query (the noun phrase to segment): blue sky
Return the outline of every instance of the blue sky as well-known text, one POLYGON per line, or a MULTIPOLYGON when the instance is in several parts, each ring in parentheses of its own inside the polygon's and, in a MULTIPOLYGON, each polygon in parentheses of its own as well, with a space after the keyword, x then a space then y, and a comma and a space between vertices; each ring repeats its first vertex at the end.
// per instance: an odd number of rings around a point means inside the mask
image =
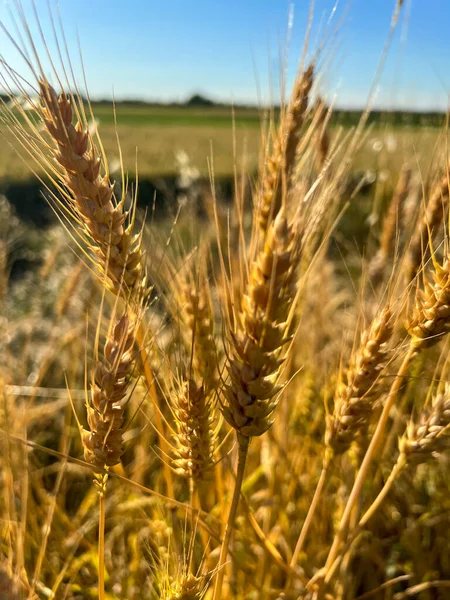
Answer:
MULTIPOLYGON (((280 96, 281 53, 286 44, 286 34, 289 15, 294 15, 289 52, 288 83, 292 81, 302 48, 310 4, 309 0, 286 1, 277 0, 58 0, 68 44, 78 75, 78 35, 80 40, 89 89, 92 97, 138 97, 151 100, 183 100, 195 91, 223 101, 256 103, 280 96)), ((450 90, 450 37, 448 30, 450 19, 450 0, 406 0, 377 92, 376 105, 388 108, 399 106, 414 109, 446 109, 450 90)), ((395 0, 354 0, 347 10, 347 2, 339 2, 331 24, 336 24, 345 11, 334 46, 325 55, 325 69, 320 90, 330 98, 336 97, 338 106, 361 107, 365 104, 389 28, 395 0)), ((323 39, 327 22, 336 2, 326 0, 316 0, 311 38, 311 50, 323 39)), ((7 61, 24 72, 9 40, 2 35, 0 39, 0 51, 7 61)), ((51 47, 51 30, 46 0, 35 0, 42 24, 51 47)), ((17 14, 15 0, 6 0, 0 6, 0 19, 13 32, 9 10, 17 14)), ((23 0, 24 11, 36 36, 30 1, 23 0)), ((51 6, 56 7, 56 1, 50 0, 51 6)))

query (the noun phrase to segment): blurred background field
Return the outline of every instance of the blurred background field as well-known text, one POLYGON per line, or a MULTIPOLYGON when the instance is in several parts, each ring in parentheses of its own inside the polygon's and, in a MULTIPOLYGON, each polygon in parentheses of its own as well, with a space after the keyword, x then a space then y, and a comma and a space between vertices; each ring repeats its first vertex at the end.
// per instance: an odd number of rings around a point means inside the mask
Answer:
MULTIPOLYGON (((119 103, 114 107, 110 102, 92 103, 92 111, 95 117, 90 126, 98 128, 112 171, 117 172, 120 166, 118 144, 119 138, 125 171, 132 180, 137 169, 140 179, 178 176, 180 167, 177 157, 181 152, 187 155, 190 165, 197 169, 201 177, 208 178, 212 167, 216 176, 233 178, 234 170, 245 164, 247 172, 256 172, 262 137, 262 130, 269 117, 277 118, 279 110, 251 107, 215 105, 203 97, 194 97, 185 105, 153 105, 142 103, 119 103)), ((354 165, 355 170, 378 170, 381 166, 389 170, 389 176, 394 176, 404 161, 414 161, 425 167, 436 151, 445 123, 445 115, 439 113, 375 112, 369 116, 367 139, 357 156, 354 165)), ((13 136, 3 131, 4 140, 0 147, 0 179, 12 182, 34 179, 14 148, 13 136)), ((338 132, 347 132, 356 127, 362 113, 358 111, 336 110, 330 120, 330 136, 338 132)))

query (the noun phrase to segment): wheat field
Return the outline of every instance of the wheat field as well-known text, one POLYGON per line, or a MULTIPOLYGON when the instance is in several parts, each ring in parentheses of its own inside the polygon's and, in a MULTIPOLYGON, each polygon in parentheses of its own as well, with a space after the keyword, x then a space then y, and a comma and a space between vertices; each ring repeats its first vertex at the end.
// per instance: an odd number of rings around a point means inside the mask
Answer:
MULTIPOLYGON (((241 131, 204 125, 194 147, 188 142, 200 125, 173 123, 168 134, 159 124, 136 128, 118 119, 119 146, 112 124, 92 125, 96 107, 86 103, 67 69, 42 64, 43 57, 25 36, 17 44, 32 71, 34 95, 16 70, 2 60, 1 167, 3 177, 36 178, 55 216, 50 226, 26 225, 6 196, 0 196, 0 599, 329 600, 426 600, 450 598, 450 523, 449 476, 450 382, 448 357, 450 322, 449 165, 446 128, 401 129, 368 125, 368 111, 353 129, 330 125, 333 109, 318 93, 322 48, 304 56, 288 98, 277 115, 241 131), (175 150, 178 184, 164 216, 157 217, 152 202, 142 203, 135 168, 137 145, 139 174, 167 174, 175 150), (222 195, 215 176, 233 175, 231 198, 222 195)), ((392 28, 404 3, 397 2, 392 28)))

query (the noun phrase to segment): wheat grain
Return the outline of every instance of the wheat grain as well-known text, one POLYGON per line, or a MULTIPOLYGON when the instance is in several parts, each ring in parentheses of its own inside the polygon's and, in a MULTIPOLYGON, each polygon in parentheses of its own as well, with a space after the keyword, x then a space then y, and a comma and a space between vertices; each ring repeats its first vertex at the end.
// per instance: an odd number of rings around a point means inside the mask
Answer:
POLYGON ((133 233, 133 217, 124 208, 125 198, 117 201, 114 194, 114 187, 107 174, 101 174, 102 160, 98 155, 89 132, 80 120, 73 124, 73 109, 74 97, 63 93, 58 97, 53 87, 44 79, 39 82, 42 107, 42 120, 53 141, 53 156, 62 169, 61 177, 63 185, 69 190, 69 202, 75 213, 79 227, 85 230, 88 243, 100 262, 99 268, 105 271, 115 292, 128 294, 130 290, 141 294, 145 288, 146 280, 140 234, 133 233))
POLYGON ((411 338, 411 344, 416 352, 424 348, 431 347, 440 341, 441 337, 450 331, 450 264, 448 256, 444 261, 442 265, 435 263, 432 275, 434 283, 431 283, 427 278, 424 290, 417 290, 414 311, 412 317, 407 325, 411 338))
POLYGON ((267 155, 264 174, 262 178, 258 220, 261 233, 265 235, 270 224, 275 218, 283 203, 283 194, 286 195, 295 163, 298 145, 309 99, 309 94, 313 85, 314 65, 310 65, 295 81, 290 100, 286 113, 282 118, 274 143, 273 151, 267 155))
POLYGON ((450 424, 450 386, 447 384, 443 392, 436 395, 433 400, 431 408, 429 411, 423 413, 418 423, 410 422, 406 433, 399 441, 399 448, 401 455, 404 455, 408 463, 420 464, 433 458, 434 453, 441 453, 450 448, 450 438, 448 435, 448 428, 450 424))
POLYGON ((175 445, 175 454, 174 467, 179 474, 197 483, 211 477, 214 464, 215 438, 213 425, 214 421, 213 407, 211 401, 206 395, 203 387, 198 387, 192 379, 183 383, 174 400, 174 407, 176 435, 174 439, 175 445))
POLYGON ((331 447, 335 454, 341 454, 347 450, 358 434, 368 427, 369 422, 374 406, 374 401, 380 396, 376 385, 382 372, 386 365, 389 355, 387 346, 392 336, 393 328, 391 311, 389 307, 385 307, 362 334, 360 345, 351 360, 349 367, 337 388, 333 415, 329 419, 327 425, 326 444, 331 447))
POLYGON ((93 374, 93 381, 91 387, 91 397, 87 409, 89 430, 82 429, 82 437, 85 460, 100 472, 119 463, 123 452, 123 429, 124 413, 127 403, 127 395, 129 384, 129 380, 133 367, 133 352, 136 324, 126 312, 115 324, 107 338, 104 348, 103 359, 98 361, 93 374))
POLYGON ((288 224, 285 214, 281 211, 270 228, 263 248, 258 254, 252 265, 247 290, 244 294, 236 328, 229 331, 229 351, 230 355, 228 368, 231 381, 225 388, 226 405, 222 406, 224 415, 231 426, 244 438, 262 435, 273 424, 272 414, 276 407, 281 386, 278 382, 284 358, 284 350, 288 341, 288 322, 290 310, 296 294, 296 270, 299 254, 299 239, 294 227, 288 224))
POLYGON ((448 170, 449 166, 447 166, 447 172, 434 187, 431 193, 424 215, 417 225, 411 241, 405 261, 406 279, 408 282, 413 280, 426 257, 429 241, 433 239, 446 214, 448 213, 449 190, 449 181, 448 170))

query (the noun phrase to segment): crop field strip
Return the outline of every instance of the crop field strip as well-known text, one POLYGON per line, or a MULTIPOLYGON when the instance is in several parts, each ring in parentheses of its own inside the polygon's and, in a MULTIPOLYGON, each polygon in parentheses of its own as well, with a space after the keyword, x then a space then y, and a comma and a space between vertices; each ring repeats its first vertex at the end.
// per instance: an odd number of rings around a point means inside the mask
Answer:
MULTIPOLYGON (((240 165, 244 154, 248 172, 256 170, 261 140, 261 124, 264 114, 255 108, 235 108, 234 113, 230 107, 210 107, 204 108, 118 104, 115 115, 111 103, 94 103, 92 108, 114 176, 118 176, 119 155, 115 122, 118 130, 125 170, 132 176, 138 168, 139 179, 178 175, 176 156, 180 151, 186 153, 189 159, 189 165, 198 170, 200 176, 208 177, 211 157, 216 177, 232 177, 234 165, 233 147, 236 147, 240 165)), ((411 125, 391 124, 392 115, 386 114, 383 121, 374 124, 367 136, 367 142, 355 158, 355 170, 379 169, 385 155, 385 162, 391 176, 395 178, 406 157, 414 154, 414 149, 421 147, 414 159, 427 166, 427 162, 436 150, 438 140, 443 138, 442 129, 436 126, 418 127, 411 125), (375 145, 378 140, 383 144, 380 152, 375 145)), ((19 181, 30 178, 30 172, 13 148, 13 136, 3 130, 4 142, 0 146, 0 180, 19 181)), ((356 122, 356 115, 344 113, 348 116, 337 119, 342 125, 336 124, 330 129, 331 134, 349 130, 351 124, 356 122)), ((438 125, 440 121, 437 117, 431 123, 438 125)))

